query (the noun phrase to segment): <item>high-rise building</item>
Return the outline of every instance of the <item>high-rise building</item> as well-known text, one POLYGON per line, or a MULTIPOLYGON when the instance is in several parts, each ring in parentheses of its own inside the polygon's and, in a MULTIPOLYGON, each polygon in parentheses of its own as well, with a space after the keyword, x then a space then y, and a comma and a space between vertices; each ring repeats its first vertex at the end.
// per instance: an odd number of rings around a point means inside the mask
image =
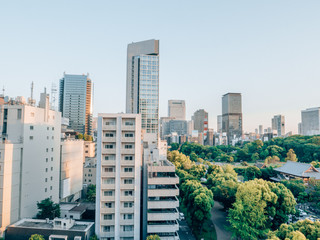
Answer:
POLYGON ((194 130, 197 130, 199 134, 200 133, 203 133, 203 140, 205 141, 207 136, 208 130, 208 112, 207 112, 203 109, 199 109, 201 110, 197 110, 192 117, 192 119, 194 123, 194 130))
POLYGON ((242 118, 242 106, 241 93, 228 93, 222 96, 222 131, 227 133, 228 144, 232 144, 233 140, 241 138, 243 132, 242 127, 243 127, 242 118))
POLYGON ((264 132, 263 131, 263 125, 259 125, 259 135, 261 135, 262 136, 264 132))
POLYGON ((320 134, 320 107, 315 107, 317 108, 311 108, 304 110, 301 111, 301 129, 302 135, 306 135, 308 136, 312 135, 316 135, 320 134))
POLYGON ((218 133, 222 133, 222 115, 218 115, 217 118, 217 131, 218 133))
POLYGON ((272 119, 272 130, 276 130, 277 131, 277 135, 278 137, 286 135, 285 134, 285 117, 282 115, 275 115, 272 119))
POLYGON ((300 123, 302 122, 298 123, 298 134, 301 135, 302 133, 302 123, 300 123))
POLYGON ((154 133, 158 138, 159 126, 159 40, 150 40, 139 42, 129 44, 127 50, 127 80, 126 103, 126 113, 140 113, 141 117, 142 129, 144 129, 146 133, 154 133))
POLYGON ((139 114, 98 114, 98 121, 97 159, 97 166, 96 173, 97 177, 96 184, 96 219, 95 223, 96 233, 100 239, 111 239, 116 240, 129 239, 140 240, 140 213, 141 179, 141 166, 142 162, 141 147, 141 118, 139 114))
POLYGON ((18 101, 9 103, 4 105, 0 105, 0 131, 1 135, 0 150, 0 163, 1 167, 0 176, 0 221, 1 225, 0 234, 10 224, 21 219, 26 217, 30 218, 35 217, 38 211, 36 203, 50 197, 55 202, 59 201, 60 149, 61 123, 61 113, 59 112, 50 110, 49 99, 49 95, 42 92, 40 100, 39 107, 28 105, 20 97, 18 101))
POLYGON ((69 118, 69 127, 75 131, 84 134, 92 135, 92 82, 88 75, 76 75, 64 74, 63 78, 60 80, 59 103, 59 110, 62 114, 62 117, 69 118))
POLYGON ((172 117, 161 117, 160 120, 160 137, 162 140, 165 139, 165 136, 170 134, 170 127, 169 122, 175 118, 172 117))
POLYGON ((168 103, 168 117, 172 117, 176 119, 177 120, 186 120, 186 110, 185 101, 183 100, 169 100, 168 103))

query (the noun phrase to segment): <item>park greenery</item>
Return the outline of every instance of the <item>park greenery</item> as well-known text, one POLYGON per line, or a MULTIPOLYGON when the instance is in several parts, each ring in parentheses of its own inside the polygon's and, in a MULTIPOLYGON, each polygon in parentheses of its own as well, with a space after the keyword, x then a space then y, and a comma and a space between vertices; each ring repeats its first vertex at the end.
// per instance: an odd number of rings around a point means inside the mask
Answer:
POLYGON ((29 240, 45 240, 43 236, 38 234, 34 234, 30 236, 29 240))
POLYGON ((48 218, 52 220, 53 219, 57 217, 60 217, 60 208, 59 204, 55 204, 50 198, 46 198, 40 202, 37 202, 37 207, 39 210, 39 212, 37 214, 37 218, 40 219, 44 219, 48 218))
POLYGON ((96 198, 96 185, 91 184, 91 185, 88 186, 86 196, 86 201, 91 202, 95 202, 96 198))
POLYGON ((237 239, 247 239, 294 240, 307 239, 311 240, 320 238, 320 222, 314 223, 307 221, 301 221, 287 226, 288 216, 296 213, 296 203, 309 203, 320 210, 320 183, 312 178, 307 186, 299 179, 276 183, 268 181, 277 175, 273 169, 285 161, 295 161, 311 163, 315 168, 320 168, 320 136, 294 136, 286 138, 276 138, 264 143, 260 140, 236 146, 204 146, 196 143, 172 144, 167 158, 176 166, 176 172, 180 179, 180 187, 181 209, 188 209, 186 215, 188 223, 192 228, 194 232, 201 232, 201 223, 209 220, 211 209, 213 205, 213 200, 220 202, 228 213, 228 219, 233 236, 237 239), (261 168, 255 167, 253 163, 259 163, 261 168), (224 165, 216 165, 215 162, 224 162, 224 165), (233 165, 238 162, 237 166, 233 165), (201 200, 202 204, 198 205, 201 200))
POLYGON ((156 235, 149 235, 146 240, 160 240, 160 237, 159 236, 155 234, 156 235))

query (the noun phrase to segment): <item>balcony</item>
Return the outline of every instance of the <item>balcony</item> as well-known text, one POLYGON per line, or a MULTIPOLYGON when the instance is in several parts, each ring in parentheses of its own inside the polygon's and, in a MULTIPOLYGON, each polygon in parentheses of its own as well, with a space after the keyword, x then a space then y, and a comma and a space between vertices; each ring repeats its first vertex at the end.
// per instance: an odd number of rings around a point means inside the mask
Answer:
POLYGON ((102 237, 106 238, 109 237, 111 237, 109 238, 114 237, 115 233, 114 231, 110 232, 101 232, 100 234, 100 238, 104 238, 102 237))
POLYGON ((121 165, 124 166, 134 166, 135 165, 135 161, 133 160, 121 160, 121 165))
POLYGON ((179 218, 179 214, 177 210, 165 209, 158 209, 158 211, 149 209, 147 215, 148 221, 173 221, 178 219, 179 218))
POLYGON ((101 201, 106 202, 110 202, 115 201, 115 196, 103 196, 103 194, 102 192, 101 201))
POLYGON ((175 196, 179 196, 179 189, 177 188, 173 189, 148 189, 148 197, 164 197, 175 196))
POLYGON ((122 131, 135 131, 135 125, 124 125, 124 123, 121 127, 122 131))
POLYGON ((102 142, 105 143, 112 142, 116 142, 116 137, 102 137, 102 142))
POLYGON ((156 200, 154 201, 150 201, 149 199, 148 204, 148 209, 162 209, 171 208, 175 208, 179 207, 179 203, 178 199, 174 200, 169 201, 171 200, 169 200, 165 201, 167 200, 162 201, 160 200, 156 201, 156 200))
POLYGON ((121 142, 127 142, 131 143, 135 142, 135 137, 121 137, 121 142))
POLYGON ((103 227, 104 226, 115 225, 115 220, 114 219, 112 220, 104 220, 102 215, 100 223, 103 227))
POLYGON ((132 172, 121 172, 121 177, 124 177, 122 178, 127 177, 134 177, 135 175, 134 171, 132 172))
POLYGON ((134 219, 120 219, 120 225, 133 225, 134 223, 134 219))
POLYGON ((148 180, 148 184, 153 185, 161 184, 164 185, 169 184, 167 185, 179 184, 179 179, 176 175, 175 177, 149 177, 148 180))
POLYGON ((115 160, 102 160, 101 163, 102 167, 107 166, 115 166, 116 162, 115 160))
POLYGON ((101 184, 101 189, 105 190, 106 189, 115 189, 115 184, 101 184))
POLYGON ((106 172, 102 171, 101 176, 102 177, 115 177, 115 172, 106 172))
POLYGON ((109 149, 103 148, 102 150, 102 154, 116 154, 116 149, 115 148, 111 149, 109 149))
POLYGON ((134 237, 134 231, 120 231, 120 237, 134 237))
POLYGON ((157 223, 157 222, 150 224, 148 223, 147 229, 148 233, 160 233, 175 232, 179 230, 179 225, 177 221, 173 221, 172 223, 168 222, 169 223, 157 223))
POLYGON ((134 148, 130 149, 128 149, 122 148, 121 150, 121 154, 127 154, 130 155, 128 154, 132 155, 135 154, 135 149, 134 148))
POLYGON ((116 125, 107 125, 103 124, 102 129, 103 130, 111 131, 115 131, 116 129, 116 125))
POLYGON ((115 213, 115 208, 112 208, 100 207, 100 213, 102 214, 111 213, 115 213))
POLYGON ((129 189, 130 190, 134 190, 134 186, 135 188, 134 184, 121 184, 120 187, 121 190, 125 190, 129 189))
POLYGON ((129 201, 133 202, 134 200, 134 196, 120 196, 120 201, 124 201, 131 202, 129 201))
POLYGON ((134 207, 130 208, 125 208, 121 207, 120 209, 120 213, 132 213, 133 215, 134 211, 134 207))

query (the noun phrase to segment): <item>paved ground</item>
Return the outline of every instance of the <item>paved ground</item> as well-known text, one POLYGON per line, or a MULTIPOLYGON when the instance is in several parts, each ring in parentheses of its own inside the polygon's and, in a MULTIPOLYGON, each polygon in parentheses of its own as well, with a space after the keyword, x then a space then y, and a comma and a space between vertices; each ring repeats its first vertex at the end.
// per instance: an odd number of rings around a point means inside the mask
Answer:
POLYGON ((181 240, 196 240, 191 231, 191 230, 187 224, 185 220, 181 220, 183 221, 179 221, 180 228, 179 229, 178 233, 181 240))
POLYGON ((217 236, 217 240, 230 240, 232 235, 230 231, 225 230, 225 226, 229 226, 228 222, 226 220, 227 214, 224 210, 223 212, 223 207, 219 202, 215 201, 214 203, 214 207, 212 208, 211 215, 212 215, 211 219, 215 226, 215 228, 217 236))

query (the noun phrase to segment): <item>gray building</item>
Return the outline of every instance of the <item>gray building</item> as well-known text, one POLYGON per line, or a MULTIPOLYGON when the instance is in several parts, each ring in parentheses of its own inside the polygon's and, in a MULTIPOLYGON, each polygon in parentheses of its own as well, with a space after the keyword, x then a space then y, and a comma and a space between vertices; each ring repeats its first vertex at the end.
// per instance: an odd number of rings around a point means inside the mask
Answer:
POLYGON ((228 144, 231 144, 233 139, 236 139, 241 138, 243 132, 242 113, 242 104, 241 93, 228 93, 222 96, 222 131, 227 133, 228 144))
POLYGON ((59 110, 62 114, 62 117, 69 118, 69 127, 75 131, 84 134, 92 135, 92 84, 91 80, 88 75, 75 75, 65 74, 61 80, 60 78, 59 95, 59 110))
POLYGON ((207 136, 208 130, 208 112, 207 112, 203 109, 199 109, 201 110, 197 110, 192 117, 192 119, 194 123, 194 130, 196 130, 200 133, 203 133, 204 139, 205 141, 207 136))
POLYGON ((165 139, 165 136, 170 134, 170 127, 169 122, 175 118, 172 117, 161 117, 160 120, 160 137, 162 140, 165 139))
POLYGON ((217 118, 217 132, 220 133, 222 132, 222 115, 218 115, 217 118))
POLYGON ((177 120, 186 120, 186 110, 185 101, 183 100, 169 100, 168 103, 168 116, 171 117, 175 118, 177 120))
POLYGON ((284 136, 285 134, 285 117, 282 115, 275 115, 272 119, 272 130, 276 130, 277 131, 277 135, 280 136, 284 136))
POLYGON ((172 133, 176 132, 179 136, 183 135, 187 135, 188 128, 187 130, 188 125, 186 120, 170 120, 169 123, 169 134, 172 133))
POLYGON ((158 135, 159 127, 159 40, 150 40, 139 42, 129 44, 127 50, 127 80, 126 103, 126 113, 141 113, 142 127, 147 133, 153 133, 158 135))
POLYGON ((304 110, 301 111, 301 120, 302 118, 301 127, 301 131, 302 135, 308 135, 308 136, 312 135, 316 135, 320 134, 320 107, 316 107, 318 108, 311 108, 304 110))

